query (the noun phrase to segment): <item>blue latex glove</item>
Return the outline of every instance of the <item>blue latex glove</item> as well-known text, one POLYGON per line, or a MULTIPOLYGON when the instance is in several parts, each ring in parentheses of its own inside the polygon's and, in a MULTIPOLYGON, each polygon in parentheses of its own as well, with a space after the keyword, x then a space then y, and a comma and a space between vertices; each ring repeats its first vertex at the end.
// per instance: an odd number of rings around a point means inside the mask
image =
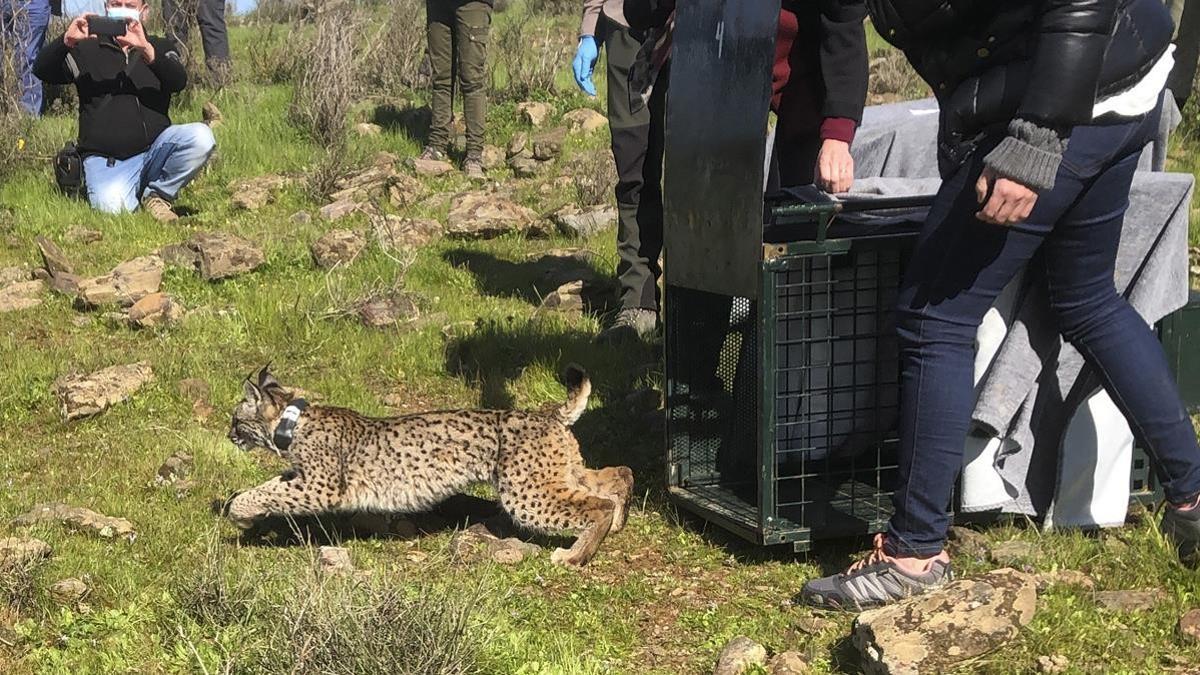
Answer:
POLYGON ((598 58, 599 49, 594 36, 586 35, 580 37, 578 47, 573 62, 573 71, 575 80, 580 89, 590 96, 596 96, 595 86, 592 80, 592 76, 595 64, 598 58))

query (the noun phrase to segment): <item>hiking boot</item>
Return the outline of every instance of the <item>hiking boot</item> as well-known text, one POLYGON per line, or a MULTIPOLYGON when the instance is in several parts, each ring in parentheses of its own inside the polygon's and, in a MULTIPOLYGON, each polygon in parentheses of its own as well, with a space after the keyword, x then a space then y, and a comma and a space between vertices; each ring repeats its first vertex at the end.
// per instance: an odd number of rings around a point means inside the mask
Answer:
POLYGON ((1181 561, 1200 563, 1200 497, 1189 507, 1181 508, 1171 505, 1167 505, 1160 524, 1160 531, 1176 545, 1181 561))
POLYGON ((469 156, 464 160, 463 171, 467 179, 476 180, 486 180, 482 159, 478 157, 469 156))
POLYGON ((846 572, 810 581, 805 584, 797 601, 801 604, 832 609, 860 611, 867 608, 884 605, 933 590, 953 579, 948 556, 943 552, 928 563, 927 570, 915 576, 901 569, 894 559, 883 551, 884 535, 880 534, 875 537, 874 550, 864 559, 851 566, 846 572))
POLYGON ((164 223, 173 222, 179 219, 178 214, 174 211, 171 203, 156 194, 153 194, 144 198, 141 205, 143 210, 150 214, 156 221, 164 223))
POLYGON ((429 161, 444 161, 448 158, 445 152, 433 146, 426 146, 418 159, 429 161))
POLYGON ((636 339, 644 339, 652 335, 657 326, 657 313, 653 310, 642 308, 629 308, 619 311, 612 325, 597 335, 596 342, 601 343, 613 343, 636 339))

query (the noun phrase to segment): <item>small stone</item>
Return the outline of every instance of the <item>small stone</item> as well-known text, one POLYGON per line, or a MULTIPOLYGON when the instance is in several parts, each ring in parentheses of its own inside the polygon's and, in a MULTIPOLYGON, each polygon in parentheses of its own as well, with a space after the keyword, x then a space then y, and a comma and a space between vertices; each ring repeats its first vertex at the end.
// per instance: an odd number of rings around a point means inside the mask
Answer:
POLYGON ((288 179, 278 175, 270 174, 235 182, 231 187, 234 191, 231 200, 232 204, 238 208, 251 211, 257 210, 274 201, 276 193, 289 183, 288 179))
POLYGON ((155 481, 157 485, 172 484, 187 477, 191 472, 194 462, 193 457, 186 452, 178 451, 166 459, 158 469, 155 481))
POLYGON ((809 635, 816 635, 820 634, 835 624, 831 621, 818 616, 811 615, 799 618, 793 625, 799 631, 809 635))
POLYGON ((475 239, 490 239, 509 233, 526 232, 537 217, 536 213, 529 209, 495 194, 484 192, 468 192, 457 195, 452 201, 447 219, 447 234, 460 238, 475 239))
POLYGON ((82 580, 75 578, 67 578, 52 584, 49 590, 52 599, 56 602, 63 605, 75 605, 84 599, 90 590, 87 584, 82 580))
POLYGON ((192 401, 207 401, 212 393, 209 385, 206 381, 196 378, 188 378, 178 381, 177 388, 180 394, 184 399, 192 401))
POLYGON ((429 558, 429 554, 423 551, 415 550, 417 551, 411 551, 405 555, 405 559, 411 562, 419 564, 426 562, 429 558))
POLYGON ((855 621, 853 643, 859 653, 865 672, 915 673, 920 672, 946 672, 959 663, 997 649, 1016 637, 1033 619, 1037 606, 1035 582, 1031 576, 1011 569, 991 571, 977 578, 954 581, 936 590, 883 607, 862 612, 855 621))
POLYGON ((319 550, 318 567, 320 572, 326 574, 341 574, 352 573, 355 569, 350 557, 350 553, 348 549, 342 547, 328 546, 321 546, 319 550))
POLYGON ((1095 599, 1098 604, 1107 610, 1119 612, 1128 612, 1151 611, 1159 607, 1167 601, 1167 594, 1162 589, 1145 589, 1141 590, 1127 590, 1103 591, 1096 593, 1095 599))
POLYGON ((360 306, 358 313, 363 323, 370 327, 378 328, 392 326, 402 322, 407 322, 417 318, 420 314, 418 304, 409 296, 402 293, 393 293, 370 298, 360 306))
POLYGON ((1200 609, 1192 609, 1182 615, 1178 623, 1178 631, 1181 637, 1193 644, 1200 644, 1200 609))
POLYGON ((988 554, 988 541, 985 535, 972 529, 960 526, 953 526, 949 529, 947 547, 949 554, 955 556, 961 555, 973 558, 982 558, 988 554))
POLYGON ((34 280, 11 283, 0 288, 0 313, 16 311, 32 308, 42 304, 42 295, 45 289, 45 285, 43 281, 34 280))
POLYGON ((590 133, 608 126, 608 120, 603 114, 591 109, 581 108, 566 113, 562 118, 572 132, 577 133, 590 133))
POLYGON ((377 124, 365 122, 357 124, 354 128, 357 134, 362 137, 376 137, 382 135, 383 131, 383 127, 377 124))
POLYGON ((1083 572, 1069 569, 1037 574, 1037 587, 1039 592, 1044 592, 1054 586, 1065 586, 1078 588, 1089 592, 1095 589, 1095 581, 1083 572))
POLYGON ((261 249, 239 236, 223 232, 198 232, 189 240, 188 245, 198 256, 198 267, 202 278, 208 281, 219 280, 250 272, 261 266, 265 261, 265 257, 261 249))
POLYGON ((510 159, 516 157, 531 157, 532 154, 529 148, 529 134, 523 131, 519 131, 511 138, 506 150, 506 158, 510 159))
POLYGON ((80 286, 83 281, 81 277, 71 274, 63 273, 50 278, 47 282, 51 290, 59 294, 74 297, 78 296, 80 292, 80 286))
POLYGON ((312 215, 306 211, 298 211, 291 216, 291 222, 298 225, 309 225, 312 221, 312 215))
POLYGON ((412 166, 414 170, 418 175, 436 177, 452 172, 454 169, 453 165, 448 162, 440 160, 428 160, 415 157, 412 161, 412 166))
POLYGON ((557 229, 562 235, 578 238, 588 238, 615 225, 617 218, 616 208, 610 207, 600 207, 581 212, 573 208, 564 209, 554 214, 552 218, 557 229))
POLYGON ((163 260, 166 265, 173 267, 178 267, 186 269, 198 269, 199 265, 199 255, 197 251, 192 248, 186 243, 181 243, 161 247, 156 254, 163 260))
POLYGON ((61 403, 61 411, 65 420, 73 420, 98 414, 111 406, 129 399, 139 389, 155 377, 151 366, 143 361, 135 364, 112 366, 87 375, 74 375, 61 377, 56 382, 54 387, 61 403))
POLYGON ((379 151, 372 155, 370 162, 371 166, 388 169, 393 169, 399 161, 399 157, 394 153, 386 151, 379 151))
POLYGON ((996 545, 990 550, 990 557, 995 564, 1006 567, 1017 567, 1036 558, 1038 554, 1038 549, 1036 545, 1029 542, 1017 540, 1009 540, 996 545))
POLYGON ((183 313, 182 307, 169 296, 161 293, 155 293, 144 297, 138 301, 129 309, 127 317, 128 321, 135 326, 145 328, 165 325, 179 320, 183 313))
POLYGON ((213 101, 207 101, 202 107, 202 121, 211 128, 215 128, 223 123, 224 119, 223 114, 213 101))
POLYGON ((536 177, 544 173, 546 166, 542 163, 531 158, 519 157, 509 160, 509 165, 512 170, 515 177, 527 179, 536 177))
POLYGON ((26 527, 51 522, 57 522, 75 531, 90 533, 105 539, 111 539, 119 537, 132 541, 136 536, 133 524, 126 519, 109 517, 86 508, 74 507, 60 503, 47 503, 37 505, 27 513, 12 519, 13 527, 26 527))
POLYGON ((558 158, 562 153, 567 133, 563 127, 537 134, 532 140, 533 152, 534 159, 541 161, 549 161, 558 158))
POLYGON ((1053 655, 1051 656, 1040 656, 1037 661, 1038 665, 1038 672, 1055 675, 1066 672, 1068 670, 1070 663, 1066 656, 1058 655, 1053 655))
POLYGON ((513 548, 501 548, 492 552, 491 556, 492 560, 500 564, 509 565, 518 564, 524 560, 525 555, 521 550, 513 548))
POLYGON ((144 297, 160 290, 165 264, 156 254, 136 258, 122 263, 113 269, 109 274, 89 279, 84 279, 78 282, 78 304, 90 308, 114 304, 129 306, 144 297))
POLYGON ((319 210, 319 216, 323 219, 329 221, 337 221, 362 209, 363 205, 357 202, 348 200, 334 202, 326 205, 319 210))
POLYGON ((53 242, 44 236, 40 235, 35 240, 43 259, 44 267, 52 277, 63 273, 70 274, 74 274, 74 269, 72 264, 67 258, 60 248, 53 242))
POLYGON ((517 112, 526 123, 534 127, 540 127, 546 123, 553 112, 553 108, 550 104, 542 102, 522 102, 517 105, 517 112))
POLYGON ((67 231, 66 236, 73 241, 82 244, 89 244, 98 242, 103 239, 103 233, 98 230, 75 226, 67 231))
POLYGON ((810 667, 806 659, 799 652, 793 651, 787 651, 778 654, 770 659, 767 665, 767 670, 770 675, 805 675, 810 672, 810 667))
POLYGON ((506 155, 504 150, 498 147, 490 145, 485 145, 482 151, 481 161, 485 170, 489 170, 497 168, 503 165, 506 159, 506 155))
POLYGON ((741 675, 756 667, 760 668, 765 666, 767 659, 767 652, 763 646, 744 636, 737 636, 727 643, 718 657, 716 665, 713 671, 713 675, 741 675))
POLYGON ((27 267, 21 266, 12 266, 10 267, 0 268, 0 287, 19 282, 32 280, 31 272, 27 267))
POLYGON ((584 281, 575 281, 564 284, 546 295, 542 300, 540 308, 546 310, 574 314, 582 314, 584 307, 583 297, 584 281))
POLYGON ((371 216, 372 232, 375 239, 380 248, 385 251, 410 250, 424 246, 439 237, 443 230, 442 225, 435 220, 405 218, 391 214, 371 216))
POLYGON ((24 569, 50 557, 52 553, 52 549, 46 542, 32 538, 0 538, 0 573, 4 573, 5 569, 24 569))
POLYGON ((358 232, 342 229, 335 229, 326 233, 311 245, 311 253, 315 263, 323 269, 330 269, 337 266, 346 266, 353 262, 367 245, 366 239, 358 232))
POLYGON ((386 197, 400 207, 415 200, 415 196, 421 193, 423 186, 416 178, 400 173, 392 163, 375 164, 339 179, 335 183, 337 191, 331 194, 330 198, 333 203, 342 202, 360 204, 360 209, 369 210, 363 203, 381 200, 386 197))

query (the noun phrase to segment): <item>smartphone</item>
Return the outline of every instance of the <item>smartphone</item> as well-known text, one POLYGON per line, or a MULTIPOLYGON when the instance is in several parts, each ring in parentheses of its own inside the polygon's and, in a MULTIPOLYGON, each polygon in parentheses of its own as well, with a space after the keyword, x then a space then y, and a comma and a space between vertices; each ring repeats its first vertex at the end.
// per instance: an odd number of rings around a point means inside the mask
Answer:
POLYGON ((95 36, 107 36, 111 37, 122 36, 126 34, 127 26, 127 21, 123 18, 116 18, 104 16, 90 16, 88 19, 88 26, 89 34, 95 36))

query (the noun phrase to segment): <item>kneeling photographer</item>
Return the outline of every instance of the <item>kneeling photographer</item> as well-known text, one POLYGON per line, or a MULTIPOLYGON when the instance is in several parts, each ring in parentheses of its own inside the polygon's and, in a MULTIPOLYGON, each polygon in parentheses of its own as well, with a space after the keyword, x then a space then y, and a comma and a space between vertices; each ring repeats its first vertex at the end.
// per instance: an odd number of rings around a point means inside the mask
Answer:
POLYGON ((178 219, 172 204, 182 188, 201 170, 216 146, 211 130, 204 123, 172 125, 169 115, 172 94, 185 89, 187 74, 170 40, 146 35, 143 25, 151 9, 145 0, 106 0, 106 16, 84 15, 73 20, 62 37, 52 41, 40 51, 34 67, 35 74, 47 83, 76 85, 80 105, 78 146, 89 203, 97 210, 112 213, 136 210, 140 206, 162 223, 178 219))

